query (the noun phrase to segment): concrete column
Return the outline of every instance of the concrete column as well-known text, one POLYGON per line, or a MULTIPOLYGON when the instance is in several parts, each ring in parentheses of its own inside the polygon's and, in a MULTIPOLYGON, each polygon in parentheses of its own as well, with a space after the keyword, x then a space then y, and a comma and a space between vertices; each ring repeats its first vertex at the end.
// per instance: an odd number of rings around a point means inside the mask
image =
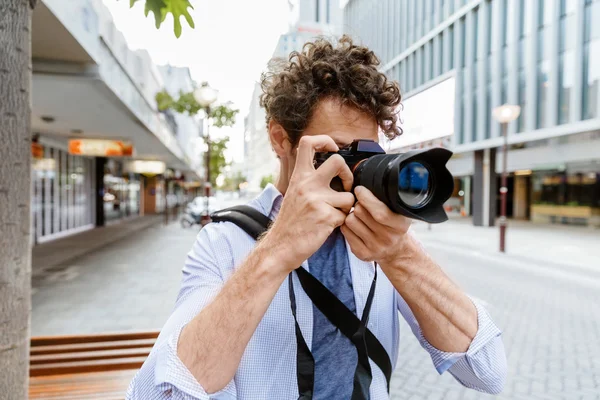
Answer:
POLYGON ((537 114, 536 110, 537 104, 537 71, 538 67, 537 54, 537 48, 539 44, 537 38, 538 32, 539 2, 544 0, 524 0, 533 3, 530 6, 531 13, 528 17, 532 27, 527 38, 526 55, 526 61, 525 65, 526 71, 526 97, 527 109, 525 125, 527 131, 532 131, 536 129, 536 124, 537 114))
POLYGON ((488 47, 487 49, 488 35, 491 33, 487 24, 487 16, 490 11, 488 1, 483 1, 480 6, 478 13, 478 32, 476 33, 478 46, 477 51, 477 85, 476 89, 477 95, 477 114, 476 137, 478 141, 486 139, 486 133, 489 127, 485 118, 487 110, 486 98, 487 84, 487 70, 486 65, 488 57, 488 47))
POLYGON ((548 97, 547 99, 545 116, 546 120, 546 127, 552 127, 556 125, 558 121, 559 87, 559 45, 560 21, 559 22, 561 0, 556 0, 552 2, 546 3, 546 6, 552 6, 552 22, 548 29, 550 30, 550 60, 548 97))
POLYGON ((474 157, 475 164, 474 168, 473 187, 473 222, 475 226, 493 226, 495 221, 496 211, 497 189, 497 177, 495 169, 495 163, 496 149, 475 150, 474 157))
POLYGON ((577 0, 577 5, 575 13, 575 27, 576 31, 575 38, 574 59, 576 62, 573 71, 574 75, 573 80, 573 86, 570 95, 570 111, 569 122, 581 121, 583 115, 582 104, 583 74, 583 68, 578 64, 577 60, 583 60, 584 34, 584 27, 585 23, 584 18, 585 4, 585 0, 577 0))
POLYGON ((513 199, 513 219, 527 219, 527 210, 528 206, 527 201, 527 176, 515 176, 514 182, 513 199))

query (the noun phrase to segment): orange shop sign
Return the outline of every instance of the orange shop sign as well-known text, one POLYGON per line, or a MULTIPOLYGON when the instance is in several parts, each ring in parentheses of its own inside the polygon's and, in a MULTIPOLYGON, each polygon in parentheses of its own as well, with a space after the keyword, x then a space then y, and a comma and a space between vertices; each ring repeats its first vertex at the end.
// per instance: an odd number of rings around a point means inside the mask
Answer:
POLYGON ((133 144, 130 142, 115 140, 87 139, 71 139, 69 142, 69 153, 75 155, 79 155, 103 157, 133 156, 133 144))
POLYGON ((35 159, 42 159, 44 156, 44 147, 40 144, 36 142, 32 142, 31 145, 32 158, 35 159))

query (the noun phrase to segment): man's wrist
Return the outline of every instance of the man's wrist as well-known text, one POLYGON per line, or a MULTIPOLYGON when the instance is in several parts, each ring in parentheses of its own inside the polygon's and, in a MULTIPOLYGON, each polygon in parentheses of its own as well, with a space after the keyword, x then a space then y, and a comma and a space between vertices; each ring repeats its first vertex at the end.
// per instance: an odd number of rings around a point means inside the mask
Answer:
POLYGON ((277 276, 281 275, 286 276, 299 266, 290 255, 294 254, 285 246, 281 244, 279 240, 273 240, 267 233, 259 242, 255 250, 258 257, 262 259, 261 265, 271 273, 277 276))
POLYGON ((413 238, 411 234, 407 233, 404 237, 402 244, 396 252, 390 256, 378 262, 385 273, 390 272, 401 276, 405 279, 409 279, 413 275, 418 272, 420 272, 429 265, 429 258, 428 256, 420 244, 413 238))

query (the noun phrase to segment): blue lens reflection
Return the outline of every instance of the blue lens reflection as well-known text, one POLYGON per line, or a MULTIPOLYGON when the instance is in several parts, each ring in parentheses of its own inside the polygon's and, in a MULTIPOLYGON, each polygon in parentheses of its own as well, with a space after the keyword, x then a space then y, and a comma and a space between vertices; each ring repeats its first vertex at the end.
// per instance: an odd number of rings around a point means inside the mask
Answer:
POLYGON ((402 167, 399 174, 398 183, 398 191, 401 201, 408 206, 414 208, 421 208, 427 201, 429 196, 430 186, 429 170, 422 164, 418 162, 410 162, 402 167))

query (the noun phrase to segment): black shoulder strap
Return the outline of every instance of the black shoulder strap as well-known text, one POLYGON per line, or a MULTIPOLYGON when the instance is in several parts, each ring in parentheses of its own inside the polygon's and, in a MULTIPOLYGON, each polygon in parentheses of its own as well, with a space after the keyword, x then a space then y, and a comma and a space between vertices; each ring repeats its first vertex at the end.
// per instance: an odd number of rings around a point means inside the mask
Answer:
POLYGON ((268 230, 271 220, 253 207, 245 205, 241 205, 221 210, 210 215, 213 222, 232 222, 243 230, 256 240, 265 232, 268 230))
MULTIPOLYGON (((300 266, 296 271, 303 289, 318 309, 347 337, 354 342, 356 333, 361 327, 361 320, 350 310, 316 278, 300 266)), ((214 213, 210 216, 214 222, 231 222, 235 224, 256 240, 268 229, 272 221, 262 213, 252 207, 245 205, 231 207, 214 213)), ((364 337, 368 351, 368 356, 381 370, 386 378, 388 393, 392 370, 392 364, 386 350, 374 334, 367 328, 365 328, 364 337)))

